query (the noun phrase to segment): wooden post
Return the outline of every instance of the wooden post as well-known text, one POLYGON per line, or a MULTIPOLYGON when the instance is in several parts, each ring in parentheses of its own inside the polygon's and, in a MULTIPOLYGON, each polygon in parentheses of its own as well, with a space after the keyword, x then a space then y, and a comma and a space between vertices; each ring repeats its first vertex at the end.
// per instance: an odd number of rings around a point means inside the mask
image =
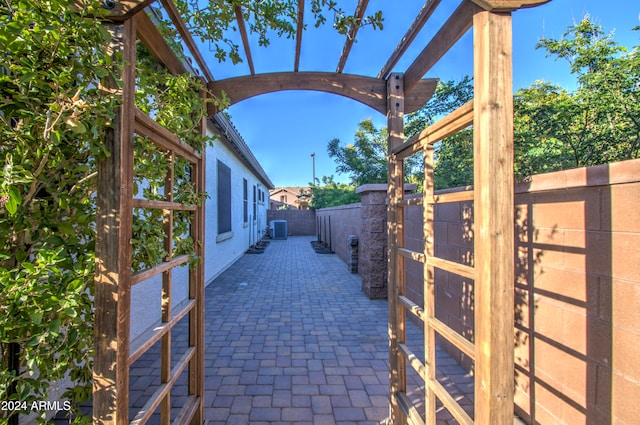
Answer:
MULTIPOLYGON (((397 161, 391 156, 388 156, 388 214, 387 218, 388 264, 389 337, 390 387, 390 414, 391 424, 400 425, 406 424, 406 416, 402 413, 396 396, 398 392, 406 392, 406 364, 400 354, 398 343, 405 343, 404 312, 404 306, 398 302, 398 295, 404 294, 404 272, 403 261, 397 256, 397 248, 403 246, 404 233, 402 223, 402 209, 397 206, 397 201, 403 198, 403 178, 402 161, 397 161)), ((404 141, 404 94, 403 75, 394 73, 390 75, 387 81, 388 152, 390 152, 404 141)))
MULTIPOLYGON (((190 345, 196 345, 196 354, 189 366, 189 394, 198 396, 200 401, 192 421, 192 425, 202 424, 204 420, 204 382, 205 378, 204 363, 205 358, 204 339, 205 305, 204 301, 205 293, 204 271, 205 241, 205 203, 204 198, 195 211, 195 217, 191 226, 191 235, 195 244, 195 254, 200 259, 197 265, 189 274, 189 298, 196 298, 196 308, 190 315, 190 345)), ((206 145, 200 153, 201 157, 193 167, 193 176, 192 181, 195 185, 196 193, 203 193, 206 189, 206 145)), ((207 117, 203 117, 201 121, 200 132, 202 136, 207 136, 207 117)), ((206 89, 199 92, 203 102, 205 102, 207 95, 206 89)), ((201 79, 202 84, 206 88, 206 82, 201 79)))
MULTIPOLYGON (((162 288, 161 319, 163 323, 168 323, 171 319, 172 288, 173 284, 173 268, 162 273, 162 288)), ((171 344, 172 330, 170 330, 162 336, 161 343, 160 382, 164 384, 169 382, 171 377, 171 344)), ((164 232, 165 236, 163 245, 167 254, 165 261, 170 262, 173 258, 173 211, 166 208, 163 212, 164 232)), ((175 170, 175 152, 171 151, 166 154, 169 165, 165 178, 164 197, 166 202, 173 202, 174 198, 175 170)), ((161 404, 161 413, 160 417, 161 425, 169 425, 171 417, 171 392, 168 392, 163 398, 161 404)))
POLYGON ((476 361, 475 368, 475 419, 478 424, 513 425, 514 359, 514 309, 513 156, 512 54, 511 14, 482 11, 474 15, 474 177, 475 199, 474 205, 475 223, 475 330, 476 361))
POLYGON ((435 237, 434 228, 435 206, 432 202, 427 202, 434 197, 434 145, 426 145, 423 154, 424 174, 423 203, 423 227, 424 247, 423 252, 425 260, 423 267, 423 305, 425 321, 423 320, 425 367, 425 400, 425 425, 436 425, 436 397, 428 381, 436 381, 436 335, 433 327, 429 326, 429 319, 435 318, 435 269, 433 265, 428 264, 426 260, 435 257, 435 237))
POLYGON ((124 62, 121 85, 113 80, 105 82, 105 87, 121 98, 121 104, 116 110, 112 128, 106 130, 105 145, 111 155, 98 163, 97 189, 95 307, 94 331, 93 423, 128 424, 128 378, 130 300, 131 254, 133 167, 133 148, 135 68, 135 44, 136 32, 133 19, 129 19, 123 22, 107 26, 112 35, 109 51, 117 64, 116 55, 121 55, 124 62))

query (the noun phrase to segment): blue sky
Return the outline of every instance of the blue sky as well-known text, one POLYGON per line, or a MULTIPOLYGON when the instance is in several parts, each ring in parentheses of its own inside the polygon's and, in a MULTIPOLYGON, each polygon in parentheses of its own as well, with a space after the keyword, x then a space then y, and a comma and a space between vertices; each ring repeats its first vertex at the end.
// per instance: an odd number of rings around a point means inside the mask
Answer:
MULTIPOLYGON (((325 150, 330 139, 339 138, 343 144, 351 143, 359 122, 370 117, 379 126, 387 125, 384 116, 364 105, 339 96, 307 91, 274 93, 253 98, 232 106, 229 110, 232 120, 273 182, 277 186, 306 186, 312 179, 312 163, 311 152, 315 152, 316 177, 333 174, 338 181, 348 182, 347 176, 336 173, 335 165, 325 150)), ((545 57, 545 51, 534 48, 540 38, 560 38, 567 28, 588 13, 608 32, 614 31, 614 39, 620 44, 630 48, 640 44, 640 32, 630 30, 640 24, 640 2, 625 0, 554 0, 536 8, 519 10, 513 13, 514 79, 514 90, 529 86, 537 80, 547 80, 572 89, 573 79, 565 62, 545 57)), ((384 30, 361 29, 343 72, 371 76, 378 73, 426 0, 369 0, 368 12, 383 10, 384 30)), ((344 42, 344 37, 337 34, 329 25, 319 29, 314 28, 308 16, 305 20, 309 28, 303 35, 300 71, 335 71, 344 42)), ((272 44, 267 48, 258 47, 257 38, 249 35, 256 73, 293 71, 295 40, 272 38, 272 44)), ((447 80, 458 80, 465 75, 472 75, 472 39, 470 30, 439 63, 425 76, 447 80)), ((413 43, 413 47, 393 69, 403 73, 460 1, 444 0, 413 43)), ((237 64, 211 62, 210 67, 216 80, 249 74, 247 63, 237 64)), ((355 10, 357 0, 340 1, 348 12, 355 10)))

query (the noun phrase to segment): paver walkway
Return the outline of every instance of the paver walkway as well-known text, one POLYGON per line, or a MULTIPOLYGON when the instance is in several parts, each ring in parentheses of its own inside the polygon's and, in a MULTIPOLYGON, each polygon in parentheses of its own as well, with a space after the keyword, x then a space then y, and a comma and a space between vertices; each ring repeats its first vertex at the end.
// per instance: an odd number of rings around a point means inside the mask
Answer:
MULTIPOLYGON (((263 254, 245 255, 206 288, 205 359, 205 418, 209 425, 274 424, 307 424, 312 425, 383 424, 388 416, 388 385, 387 300, 368 300, 360 290, 361 278, 348 272, 346 264, 335 255, 315 254, 310 245, 311 237, 291 237, 286 240, 273 240, 263 254)), ((441 351, 437 358, 441 381, 462 404, 472 410, 473 379, 441 351)), ((152 351, 132 366, 131 402, 140 407, 153 389, 152 370, 160 364, 152 351)), ((445 410, 439 409, 438 417, 441 424, 456 423, 445 410)), ((421 341, 420 331, 410 324, 408 341, 421 341)), ((410 379, 413 395, 421 399, 421 389, 410 379)), ((183 396, 179 391, 171 398, 177 406, 183 396)), ((181 342, 178 337, 173 343, 176 348, 181 342)))

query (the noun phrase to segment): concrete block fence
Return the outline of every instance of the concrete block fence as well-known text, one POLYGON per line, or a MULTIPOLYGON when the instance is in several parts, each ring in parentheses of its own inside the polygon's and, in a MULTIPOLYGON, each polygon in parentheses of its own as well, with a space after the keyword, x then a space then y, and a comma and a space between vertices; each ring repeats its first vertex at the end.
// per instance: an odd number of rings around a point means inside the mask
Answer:
MULTIPOLYGON (((640 417, 640 320, 640 159, 539 175, 515 186, 515 306, 516 412, 528 423, 545 424, 568 423, 573 424, 636 423, 640 417)), ((353 237, 358 237, 357 270, 362 279, 362 291, 371 298, 386 298, 387 288, 386 185, 365 185, 357 189, 362 203, 317 210, 313 223, 331 217, 331 242, 337 255, 353 269, 353 237)), ((461 202, 435 206, 435 255, 470 266, 474 260, 473 202, 461 202)), ((474 282, 436 269, 436 316, 469 340, 474 340, 474 282)), ((422 251, 422 207, 405 208, 405 239, 407 249, 422 251)), ((417 304, 422 305, 423 291, 422 265, 406 260, 407 294, 417 304)), ((452 346, 440 340, 444 349, 469 371, 474 371, 472 362, 452 346)), ((315 227, 310 227, 305 234, 315 234, 315 227)))

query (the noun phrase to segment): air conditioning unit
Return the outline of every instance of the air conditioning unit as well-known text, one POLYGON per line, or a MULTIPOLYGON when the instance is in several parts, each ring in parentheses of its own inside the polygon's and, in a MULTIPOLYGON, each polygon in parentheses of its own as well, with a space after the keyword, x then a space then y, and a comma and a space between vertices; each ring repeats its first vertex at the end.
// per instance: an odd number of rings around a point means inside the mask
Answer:
POLYGON ((287 239, 288 232, 287 225, 287 220, 271 220, 270 223, 270 233, 272 239, 287 239))

